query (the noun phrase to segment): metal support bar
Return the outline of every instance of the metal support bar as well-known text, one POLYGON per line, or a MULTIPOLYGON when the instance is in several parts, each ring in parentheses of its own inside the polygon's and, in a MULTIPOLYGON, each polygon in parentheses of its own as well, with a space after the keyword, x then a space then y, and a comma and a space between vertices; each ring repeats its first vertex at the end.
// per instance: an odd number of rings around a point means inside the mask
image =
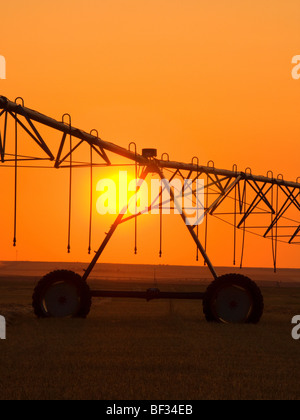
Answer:
POLYGON ((184 299, 197 300, 201 300, 205 297, 205 293, 197 292, 167 292, 161 291, 157 289, 149 289, 146 291, 106 291, 108 290, 91 291, 91 296, 101 298, 127 298, 144 299, 148 301, 158 299, 178 299, 182 300, 184 299))
MULTIPOLYGON (((130 164, 134 164, 137 172, 138 165, 146 169, 144 173, 153 172, 163 175, 164 169, 172 174, 169 182, 176 177, 182 179, 198 179, 203 175, 208 179, 204 187, 206 200, 204 213, 206 217, 205 224, 205 246, 203 247, 198 237, 198 225, 187 226, 197 246, 196 259, 200 251, 215 278, 216 274, 207 256, 207 232, 208 214, 216 217, 223 214, 223 221, 228 222, 225 218, 226 214, 234 214, 234 264, 236 259, 237 228, 241 228, 243 232, 243 238, 241 264, 243 260, 244 245, 246 229, 256 229, 259 224, 264 230, 262 236, 269 238, 270 230, 273 247, 273 259, 276 260, 278 238, 288 238, 287 243, 295 243, 294 239, 299 235, 299 221, 294 220, 293 211, 300 212, 300 177, 294 182, 284 180, 282 175, 275 177, 270 170, 266 177, 253 175, 249 167, 243 172, 238 172, 236 164, 232 170, 217 169, 212 161, 208 162, 206 166, 200 166, 198 158, 193 158, 191 163, 176 162, 170 161, 169 155, 163 154, 160 160, 145 154, 138 154, 135 147, 134 151, 122 148, 115 144, 100 139, 98 133, 88 133, 72 126, 70 120, 69 124, 48 117, 38 112, 25 107, 23 100, 19 103, 9 101, 6 97, 0 96, 0 117, 5 118, 3 134, 0 134, 0 158, 4 168, 9 166, 6 162, 14 162, 15 172, 15 208, 16 206, 17 178, 18 162, 25 160, 55 160, 54 167, 59 168, 70 168, 70 185, 69 216, 71 216, 71 198, 72 168, 79 167, 90 167, 115 166, 108 157, 108 152, 130 160, 130 164), (21 127, 46 154, 45 158, 22 156, 18 154, 19 147, 15 143, 15 154, 11 155, 6 154, 7 121, 11 116, 14 120, 17 134, 17 127, 21 127), (62 133, 62 139, 57 154, 53 154, 46 144, 34 122, 62 133), (85 143, 104 161, 100 164, 91 158, 90 162, 75 162, 72 153, 85 143), (247 222, 250 217, 259 214, 267 216, 267 223, 247 222), (278 235, 278 229, 288 227, 281 224, 291 226, 294 230, 288 235, 278 235), (70 135, 70 149, 63 153, 67 136, 70 135), (234 200, 234 208, 228 212, 227 201, 234 200), (277 199, 275 212, 274 193, 277 187, 277 199), (72 138, 80 140, 72 148, 72 138), (241 216, 237 221, 238 211, 241 216), (289 223, 280 223, 287 220, 289 223)), ((116 221, 116 226, 113 225, 111 235, 119 223, 135 218, 135 253, 137 249, 137 216, 143 212, 125 218, 123 213, 116 221)), ((94 263, 101 254, 111 236, 102 243, 104 248, 99 250, 96 254, 94 263)), ((160 201, 158 205, 161 213, 165 202, 159 194, 160 201)), ((186 224, 187 220, 184 211, 181 218, 186 224)), ((91 229, 88 243, 91 244, 91 229)), ((69 246, 70 244, 70 225, 69 227, 69 246)), ((174 201, 174 208, 178 208, 174 201)))
MULTIPOLYGON (((215 280, 219 277, 218 276, 205 250, 196 234, 193 229, 193 227, 188 224, 188 219, 186 214, 182 207, 178 202, 172 189, 170 189, 170 195, 171 199, 173 202, 181 217, 190 233, 190 234, 195 242, 205 261, 215 280)), ((159 175, 163 183, 165 179, 163 172, 160 168, 157 167, 157 172, 159 175)))
MULTIPOLYGON (((111 238, 124 217, 124 216, 127 211, 129 205, 129 201, 117 217, 115 221, 111 227, 100 247, 96 253, 92 261, 86 270, 83 276, 83 280, 86 281, 93 269, 100 257, 111 238)), ((136 195, 140 189, 142 184, 145 180, 149 172, 148 168, 145 168, 142 173, 140 178, 141 182, 138 187, 136 193, 132 198, 136 199, 136 195)))
MULTIPOLYGON (((118 155, 129 159, 145 166, 151 164, 151 159, 139 154, 109 142, 103 140, 96 136, 89 134, 84 131, 74 127, 70 127, 63 123, 40 113, 10 101, 6 98, 0 95, 0 109, 16 115, 20 115, 61 132, 72 135, 72 137, 83 140, 105 152, 109 151, 118 155)), ((272 183, 276 185, 286 186, 300 188, 300 182, 286 181, 280 178, 273 178, 261 176, 255 176, 250 171, 242 172, 218 169, 213 166, 199 166, 194 163, 173 162, 168 160, 161 160, 155 159, 156 165, 163 169, 165 168, 186 171, 184 170, 207 174, 215 185, 217 185, 221 193, 223 193, 223 187, 221 183, 220 176, 228 178, 236 178, 239 176, 245 179, 260 182, 272 183), (214 176, 215 180, 211 177, 214 176)))

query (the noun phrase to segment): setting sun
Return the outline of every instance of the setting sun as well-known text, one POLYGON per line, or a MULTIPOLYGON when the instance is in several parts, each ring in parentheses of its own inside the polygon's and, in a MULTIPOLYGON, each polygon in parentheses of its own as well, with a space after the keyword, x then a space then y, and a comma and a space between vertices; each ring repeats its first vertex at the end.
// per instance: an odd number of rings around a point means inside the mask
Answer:
POLYGON ((300 172, 299 168, 300 0, 7 0, 1 2, 0 49, 0 172, 1 176, 0 313, 0 400, 96 400, 100 405, 99 417, 127 414, 139 420, 154 415, 204 417, 202 400, 298 400, 300 393, 299 359, 300 321, 300 172))
POLYGON ((100 215, 111 214, 136 214, 142 211, 144 211, 147 206, 148 200, 148 192, 146 184, 139 181, 134 175, 127 171, 121 171, 121 170, 111 177, 99 180, 96 187, 96 191, 101 193, 96 203, 97 210, 100 215), (137 196, 135 197, 137 191, 137 196))
MULTIPOLYGON (((237 163, 237 171, 243 172, 250 167, 255 175, 282 174, 285 180, 294 181, 298 178, 298 92, 300 85, 298 77, 298 3, 292 0, 284 4, 278 0, 273 1, 271 11, 266 2, 234 1, 229 5, 219 0, 206 4, 192 0, 185 3, 173 1, 145 3, 136 0, 104 2, 54 2, 45 15, 45 5, 37 0, 31 0, 26 4, 19 1, 2 5, 3 22, 1 28, 2 49, 0 55, 5 58, 5 79, 0 80, 1 94, 12 100, 22 95, 25 105, 59 121, 65 113, 70 114, 72 126, 89 133, 92 129, 100 138, 126 149, 141 151, 145 146, 158 148, 158 159, 190 163, 193 156, 198 156, 200 165, 229 170, 237 163), (74 33, 74 27, 80 18, 82 31, 74 33), (18 29, 11 32, 10 15, 18 29), (51 20, 56 22, 56 33, 50 30, 51 20), (29 51, 25 40, 32 45, 29 51)), ((78 169, 90 162, 90 148, 82 143, 73 154, 72 191, 70 204, 68 156, 59 169, 32 170, 23 168, 27 162, 20 162, 17 183, 17 247, 10 246, 14 235, 14 168, 4 168, 6 181, 3 186, 2 220, 6 220, 2 232, 2 258, 9 260, 19 259, 58 260, 73 259, 89 261, 83 239, 87 237, 91 210, 93 215, 93 248, 97 247, 114 215, 99 215, 107 206, 108 213, 118 212, 132 192, 129 183, 134 189, 135 167, 101 167, 103 159, 93 150, 94 167, 92 189, 88 169, 78 169), (65 252, 69 212, 71 213, 72 253, 69 257, 65 252), (101 191, 104 179, 117 180, 116 192, 101 191), (119 171, 128 170, 128 179, 120 184, 119 171)), ((209 222, 199 227, 199 234, 217 265, 232 264, 234 249, 230 217, 224 225, 215 217, 208 216, 209 222)), ((186 265, 195 264, 194 244, 187 241, 179 217, 164 217, 165 247, 170 250, 163 261, 168 264, 179 262, 186 265), (179 252, 178 244, 186 244, 179 252)), ((244 264, 252 266, 273 266, 272 251, 256 252, 266 247, 266 240, 252 235, 243 238, 243 232, 237 232, 236 252, 243 255, 244 264)), ((105 255, 105 262, 115 262, 116 253, 123 262, 147 263, 161 261, 152 257, 152 245, 145 243, 145 252, 135 256, 114 244, 105 255)), ((298 267, 298 246, 278 243, 278 266, 298 267)), ((19 155, 45 158, 45 150, 37 154, 39 139, 35 142, 19 128, 19 155)), ((139 236, 157 235, 158 218, 139 217, 139 236)), ((59 149, 60 135, 38 126, 39 133, 54 155, 59 149)), ((11 161, 5 165, 14 166, 14 123, 8 120, 6 145, 11 161)), ((67 135, 60 160, 68 155, 70 140, 67 135)), ((143 207, 146 193, 142 193, 136 207, 143 207)), ((127 165, 125 159, 111 163, 127 165)), ((3 114, 0 129, 2 133, 5 123, 3 114)), ((44 160, 37 160, 35 166, 42 166, 44 160)), ((233 211, 229 203, 224 212, 233 211)), ((65 125, 69 125, 69 118, 64 116, 65 125)))

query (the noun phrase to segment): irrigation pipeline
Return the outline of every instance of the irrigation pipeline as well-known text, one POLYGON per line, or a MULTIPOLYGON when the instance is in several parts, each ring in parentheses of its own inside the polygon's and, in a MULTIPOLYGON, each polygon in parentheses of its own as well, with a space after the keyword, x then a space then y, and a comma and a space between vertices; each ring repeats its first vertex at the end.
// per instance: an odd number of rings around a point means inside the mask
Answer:
MULTIPOLYGON (((71 248, 72 173, 75 168, 90 168, 91 186, 90 200, 89 253, 91 252, 93 191, 93 167, 134 166, 136 176, 141 168, 147 168, 148 173, 159 173, 171 182, 179 178, 183 183, 185 179, 205 179, 204 194, 204 213, 205 217, 204 232, 204 245, 205 253, 208 246, 209 227, 208 216, 213 216, 233 225, 234 249, 234 264, 236 263, 237 233, 238 228, 243 231, 241 262, 243 262, 246 230, 272 240, 272 252, 275 269, 277 258, 277 243, 281 241, 295 244, 300 242, 300 178, 294 181, 286 181, 281 174, 275 178, 270 170, 266 176, 254 175, 249 167, 244 171, 238 171, 237 164, 230 170, 216 168, 214 162, 210 161, 207 165, 201 165, 198 158, 194 157, 190 163, 171 161, 167 153, 163 154, 160 159, 149 149, 140 154, 135 143, 131 142, 127 149, 101 139, 96 129, 88 133, 71 125, 71 116, 67 114, 59 121, 26 107, 22 97, 13 102, 0 95, 0 166, 15 168, 14 244, 16 246, 18 169, 23 167, 32 168, 69 168, 69 194, 68 253, 71 248), (19 154, 20 132, 36 144, 39 148, 39 156, 27 156, 19 154), (54 151, 54 146, 49 144, 41 134, 40 127, 46 127, 58 135, 59 148, 54 151), (84 145, 88 145, 90 152, 90 159, 86 163, 73 157, 84 145), (8 153, 10 120, 14 122, 15 130, 14 154, 8 153), (128 159, 126 164, 115 162, 116 158, 128 159), (262 222, 253 224, 254 216, 261 218, 262 222), (69 137, 69 148, 66 143, 69 137), (64 122, 67 115, 68 121, 64 122)), ((163 187, 159 196, 160 221, 160 257, 162 253, 163 225, 162 212, 164 203, 162 199, 163 187)), ((137 219, 138 214, 135 218, 134 251, 137 254, 137 219)), ((199 236, 199 224, 193 226, 196 243, 199 236)), ((197 246, 196 259, 199 260, 199 247, 197 246)), ((196 201, 195 191, 191 191, 196 201)))

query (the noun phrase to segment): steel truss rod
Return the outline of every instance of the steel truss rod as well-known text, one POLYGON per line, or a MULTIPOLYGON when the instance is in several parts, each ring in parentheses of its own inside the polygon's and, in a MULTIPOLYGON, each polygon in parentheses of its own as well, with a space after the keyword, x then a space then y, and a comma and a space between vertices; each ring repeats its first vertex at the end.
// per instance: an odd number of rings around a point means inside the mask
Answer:
MULTIPOLYGON (((146 179, 147 175, 154 172, 158 174, 163 184, 166 182, 165 176, 158 166, 152 166, 151 170, 146 167, 143 171, 140 177, 139 183, 135 195, 131 197, 129 201, 117 217, 95 255, 93 259, 83 276, 83 280, 86 281, 103 252, 116 230, 118 226, 128 220, 130 220, 134 217, 137 218, 141 213, 126 218, 124 217, 128 209, 131 200, 134 199, 136 200, 136 195, 140 189, 142 184, 146 179)), ((193 230, 193 226, 189 225, 187 216, 182 206, 178 201, 174 193, 171 188, 170 193, 170 197, 175 206, 179 213, 189 232, 197 246, 203 257, 210 271, 216 280, 218 276, 208 256, 197 235, 193 230)), ((162 203, 160 200, 160 207, 162 203)), ((160 198, 162 194, 162 190, 160 196, 160 198)))
POLYGON ((27 120, 31 120, 49 127, 61 132, 65 134, 84 141, 100 150, 109 151, 123 157, 136 161, 141 164, 147 164, 148 160, 142 156, 112 143, 107 142, 93 135, 72 126, 67 125, 63 122, 61 122, 35 111, 10 101, 1 95, 0 100, 0 109, 13 114, 23 116, 27 120))
MULTIPOLYGON (((246 223, 252 216, 265 215, 272 219, 260 226, 264 230, 263 236, 268 238, 271 232, 272 241, 276 241, 280 238, 287 238, 288 243, 297 243, 296 238, 300 237, 300 223, 290 216, 291 211, 299 213, 300 209, 300 182, 286 181, 280 175, 276 178, 269 176, 270 170, 266 176, 253 175, 249 168, 243 172, 237 170, 236 164, 233 170, 218 169, 210 161, 207 166, 199 165, 199 158, 193 158, 192 163, 176 162, 163 158, 165 154, 159 159, 146 153, 139 154, 135 145, 134 150, 126 149, 115 144, 101 139, 95 129, 89 133, 72 126, 71 121, 68 125, 63 121, 58 121, 45 115, 24 106, 24 101, 20 104, 11 101, 0 95, 0 118, 4 119, 3 132, 0 131, 0 157, 4 167, 9 166, 4 163, 14 162, 16 167, 20 167, 18 161, 30 160, 34 161, 43 160, 54 161, 54 168, 96 167, 115 166, 111 161, 108 152, 117 157, 127 158, 134 165, 138 174, 138 167, 143 168, 141 179, 149 173, 156 173, 163 180, 166 172, 171 172, 169 183, 175 178, 183 180, 190 179, 194 182, 201 177, 205 177, 207 181, 204 187, 205 196, 204 211, 206 218, 206 236, 208 216, 233 215, 233 221, 234 229, 246 230, 246 223), (33 156, 29 158, 19 155, 16 148, 13 156, 6 153, 7 141, 8 118, 13 118, 15 125, 21 127, 44 152, 46 157, 33 156), (58 150, 54 153, 50 146, 41 135, 35 123, 45 126, 58 132, 62 135, 58 150), (83 144, 88 144, 91 152, 93 152, 104 161, 100 164, 93 159, 86 163, 74 161, 73 154, 83 144), (281 226, 281 222, 286 220, 293 231, 289 234, 283 235, 279 229, 288 226, 281 226), (223 208, 231 198, 234 202, 234 209, 223 208), (75 140, 65 152, 67 137, 75 140), (275 187, 277 192, 276 209, 274 205, 274 193, 275 187)), ((197 247, 197 253, 200 251, 214 276, 215 274, 206 252, 206 237, 204 249, 198 238, 198 226, 188 226, 197 247)), ((117 220, 113 231, 121 223, 131 218, 126 218, 123 213, 117 220)), ((171 190, 171 198, 175 208, 177 207, 175 194, 171 190)), ((162 210, 164 203, 161 196, 158 209, 162 210)), ((190 193, 198 201, 192 186, 190 193)), ((137 238, 135 232, 135 253, 137 249, 137 238)), ((260 224, 251 222, 255 227, 260 224)), ((99 258, 98 252, 94 259, 99 258)), ((185 215, 181 214, 184 221, 185 215)))
MULTIPOLYGON (((235 179, 223 177, 221 181, 225 183, 223 190, 223 194, 214 192, 218 197, 211 203, 206 202, 204 210, 204 216, 212 215, 213 216, 228 216, 233 215, 233 225, 237 229, 244 230, 255 229, 268 230, 268 232, 276 227, 276 237, 281 238, 285 237, 290 238, 291 236, 279 234, 278 228, 293 228, 293 239, 299 234, 299 230, 295 230, 299 223, 285 216, 287 211, 293 204, 298 212, 298 206, 294 200, 298 197, 289 196, 285 203, 283 211, 275 210, 273 206, 273 199, 272 199, 274 184, 266 185, 265 183, 261 186, 255 181, 253 186, 249 180, 244 180, 241 176, 235 179), (271 216, 271 221, 266 224, 255 225, 251 224, 246 226, 246 221, 254 215, 263 216, 271 216), (226 199, 235 201, 235 205, 233 210, 215 212, 226 199), (295 223, 294 225, 290 223, 284 226, 278 225, 281 220, 295 223), (250 198, 250 189, 246 197, 246 185, 250 186, 253 193, 250 198), (262 202, 267 207, 263 209, 259 206, 262 202), (237 222, 238 213, 241 217, 241 221, 237 222), (237 202, 239 205, 239 211, 237 211, 237 202), (237 196, 239 190, 239 199, 237 196), (271 195, 270 199, 268 195, 271 195)), ((163 209, 166 203, 169 210, 169 200, 156 204, 158 199, 161 195, 160 193, 152 202, 150 206, 136 215, 129 216, 121 221, 123 222, 149 212, 154 208, 163 209)), ((191 175, 190 171, 186 178, 181 171, 177 170, 170 174, 168 181, 170 185, 173 179, 178 175, 183 180, 191 175)), ((193 194, 194 201, 198 201, 194 190, 189 186, 190 192, 184 192, 183 185, 179 193, 183 195, 193 194)), ((214 184, 211 182, 205 185, 205 190, 210 196, 214 184)), ((195 230, 195 225, 191 227, 195 230)), ((220 220, 226 221, 219 217, 220 220)), ((193 182, 198 178, 196 177, 193 182)), ((263 234, 258 236, 264 236, 263 234)))
MULTIPOLYGON (((97 136, 56 120, 38 112, 16 103, 9 101, 5 96, 0 96, 0 117, 2 113, 8 113, 13 116, 22 116, 29 122, 30 126, 34 121, 59 131, 66 135, 70 135, 74 138, 84 141, 95 148, 106 161, 108 166, 110 163, 106 155, 107 151, 122 157, 127 158, 141 165, 150 166, 153 164, 153 160, 146 157, 136 152, 121 147, 113 143, 105 141, 97 136)), ((155 165, 162 169, 173 169, 195 173, 199 175, 206 174, 219 189, 222 195, 224 192, 224 187, 222 181, 219 177, 234 178, 239 178, 251 181, 262 182, 269 184, 290 187, 300 188, 300 182, 285 181, 284 179, 253 175, 249 172, 239 172, 236 170, 231 170, 218 169, 213 166, 202 166, 197 163, 186 163, 155 159, 155 165)), ((56 166, 58 166, 62 152, 62 144, 56 159, 48 146, 42 140, 41 136, 35 132, 36 129, 32 126, 35 136, 35 140, 46 149, 50 159, 55 161, 56 166)), ((66 140, 64 136, 61 144, 66 140)), ((20 123, 20 119, 16 117, 20 123)))
MULTIPOLYGON (((193 239, 202 255, 204 259, 214 278, 217 280, 218 276, 207 254, 205 249, 201 243, 197 235, 194 231, 194 227, 188 224, 188 218, 186 214, 186 213, 182 207, 181 203, 179 203, 172 189, 170 189, 170 196, 183 221, 187 227, 188 230, 193 239)), ((159 175, 163 183, 165 181, 165 177, 163 172, 158 166, 157 168, 157 172, 159 175)))
POLYGON ((146 167, 142 172, 140 177, 140 181, 137 187, 136 193, 135 194, 124 207, 117 217, 115 221, 111 227, 100 247, 96 253, 93 259, 86 270, 83 276, 83 280, 86 281, 103 252, 107 245, 110 240, 115 232, 117 228, 121 223, 128 209, 130 202, 133 198, 136 199, 136 195, 139 191, 149 172, 148 168, 146 167))
MULTIPOLYGON (((236 229, 253 233, 251 230, 260 229, 264 232, 256 235, 272 239, 276 243, 278 239, 284 239, 280 242, 299 243, 294 239, 300 236, 300 229, 298 229, 300 222, 292 219, 290 214, 287 214, 289 210, 299 213, 300 207, 299 199, 300 191, 300 184, 292 188, 285 185, 279 185, 273 182, 270 182, 270 178, 261 177, 257 180, 250 174, 245 178, 242 173, 235 171, 238 176, 232 179, 232 172, 229 177, 224 176, 215 178, 212 173, 208 178, 208 182, 204 185, 205 195, 204 217, 206 215, 206 222, 209 215, 214 216, 227 223, 229 222, 223 217, 233 215, 232 226, 236 229), (251 216, 259 216, 266 223, 261 223, 257 226, 251 222, 251 216), (278 205, 274 208, 274 191, 275 187, 281 193, 278 198, 278 205), (288 235, 282 235, 282 228, 290 228, 294 230, 288 235), (233 200, 235 204, 233 209, 228 206, 228 200, 233 200), (218 198, 209 200, 214 194, 218 198), (250 224, 245 225, 250 217, 250 224), (267 235, 272 230, 272 237, 267 235), (240 215, 240 220, 238 221, 238 215, 240 215), (269 184, 264 180, 269 180, 269 184), (290 223, 280 223, 288 221, 290 223), (246 196, 246 187, 248 187, 246 196), (267 219, 271 216, 271 220, 267 219)), ((186 177, 183 170, 175 169, 167 169, 172 175, 170 181, 176 175, 180 177, 182 181, 192 175, 191 167, 187 165, 186 170, 186 177)), ((195 190, 190 189, 196 201, 195 190)), ((192 181, 195 182, 199 175, 197 174, 192 181)), ((236 233, 234 238, 236 250, 236 233)), ((281 178, 278 182, 282 183, 281 178)))

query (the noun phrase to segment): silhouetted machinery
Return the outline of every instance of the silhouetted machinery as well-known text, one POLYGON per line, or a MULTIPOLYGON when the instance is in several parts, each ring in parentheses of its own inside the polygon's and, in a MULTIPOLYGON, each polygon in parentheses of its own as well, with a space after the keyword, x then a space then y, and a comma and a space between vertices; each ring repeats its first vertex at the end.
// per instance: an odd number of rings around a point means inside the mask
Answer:
MULTIPOLYGON (((208 216, 212 216, 231 224, 233 229, 234 247, 234 265, 236 260, 237 229, 243 230, 241 265, 243 261, 244 240, 245 232, 250 231, 271 240, 275 271, 277 258, 277 247, 279 240, 293 244, 299 243, 300 225, 295 216, 300 211, 300 182, 286 182, 281 175, 274 177, 272 172, 268 172, 266 176, 254 176, 249 168, 242 172, 238 171, 236 164, 231 170, 216 169, 212 160, 205 166, 199 165, 199 159, 194 157, 191 163, 173 162, 166 153, 158 160, 156 149, 144 149, 142 154, 137 153, 136 143, 131 143, 127 149, 101 139, 95 129, 88 133, 72 126, 70 115, 65 114, 61 122, 25 107, 23 99, 18 97, 14 103, 4 97, 0 97, 0 159, 3 167, 13 166, 15 170, 15 226, 14 245, 16 245, 16 220, 18 167, 49 168, 49 163, 56 168, 66 168, 70 169, 69 215, 71 215, 72 172, 77 167, 89 167, 91 171, 91 207, 93 186, 93 167, 119 166, 112 160, 121 157, 135 166, 137 182, 136 195, 147 177, 154 174, 162 181, 162 186, 155 200, 158 211, 162 217, 164 205, 163 197, 165 180, 170 183, 175 179, 180 179, 183 186, 186 180, 191 180, 190 193, 198 208, 197 194, 193 186, 199 180, 204 178, 203 191, 202 216, 204 221, 205 239, 203 245, 199 238, 199 223, 190 224, 185 210, 179 204, 173 189, 168 190, 172 201, 196 246, 196 259, 201 254, 214 279, 205 293, 164 292, 155 288, 144 291, 122 291, 90 290, 87 281, 94 267, 120 223, 135 219, 135 237, 136 239, 137 218, 142 215, 142 211, 130 216, 123 209, 109 230, 94 257, 82 276, 73 272, 64 270, 52 272, 41 279, 34 291, 33 298, 34 313, 39 317, 86 317, 90 312, 92 297, 118 297, 151 299, 202 299, 205 317, 209 321, 229 323, 258 323, 263 313, 264 306, 263 297, 259 288, 252 280, 240 274, 229 274, 219 277, 207 254, 208 216), (37 145, 42 156, 25 156, 19 154, 19 130, 37 145), (55 155, 41 133, 41 126, 47 127, 54 133, 62 133, 58 151, 55 155), (90 148, 90 160, 86 162, 74 161, 74 153, 85 144, 90 148), (14 153, 7 153, 9 120, 14 122, 14 153)), ((70 250, 71 216, 69 216, 68 253, 70 250)), ((90 217, 90 234, 89 253, 91 250, 91 214, 90 217)))

